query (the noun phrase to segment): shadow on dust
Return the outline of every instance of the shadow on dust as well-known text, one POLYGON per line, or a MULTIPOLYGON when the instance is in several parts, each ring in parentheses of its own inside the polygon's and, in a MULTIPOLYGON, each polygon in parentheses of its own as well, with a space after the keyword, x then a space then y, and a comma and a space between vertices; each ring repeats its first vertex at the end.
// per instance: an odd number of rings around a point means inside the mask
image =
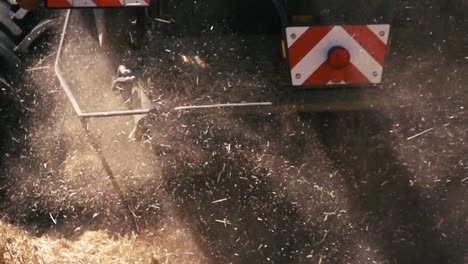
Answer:
POLYGON ((172 150, 167 150, 162 172, 165 180, 163 187, 175 209, 174 213, 192 234, 199 247, 211 263, 302 263, 321 237, 318 237, 314 226, 308 224, 294 204, 289 201, 281 192, 281 187, 272 180, 266 169, 260 167, 252 156, 259 144, 257 138, 249 137, 245 130, 230 123, 224 123, 225 116, 218 112, 216 121, 224 124, 220 126, 213 126, 204 115, 191 114, 178 116, 175 121, 169 121, 170 124, 181 123, 173 127, 165 127, 161 124, 157 126, 159 131, 166 131, 172 142, 172 150), (174 150, 177 141, 179 150, 174 150), (190 122, 196 124, 197 128, 193 127, 190 122))
POLYGON ((430 205, 422 199, 420 192, 415 188, 410 186, 412 172, 396 158, 388 121, 376 112, 348 112, 346 113, 327 113, 322 115, 320 130, 322 142, 325 146, 327 154, 346 181, 349 190, 353 198, 353 212, 356 224, 360 223, 362 230, 368 229, 366 233, 372 243, 383 249, 387 259, 395 263, 460 263, 460 257, 451 245, 456 245, 458 239, 442 242, 440 234, 434 228, 437 222, 434 218, 435 212, 431 209, 436 201, 431 201, 430 205))
POLYGON ((172 172, 171 179, 166 182, 165 189, 171 196, 177 206, 179 216, 188 226, 207 257, 212 259, 214 263, 296 263, 311 250, 314 241, 313 228, 306 223, 293 204, 273 191, 269 179, 261 171, 257 171, 254 176, 249 173, 253 170, 252 164, 240 157, 232 159, 218 156, 203 166, 179 165, 177 170, 172 172))

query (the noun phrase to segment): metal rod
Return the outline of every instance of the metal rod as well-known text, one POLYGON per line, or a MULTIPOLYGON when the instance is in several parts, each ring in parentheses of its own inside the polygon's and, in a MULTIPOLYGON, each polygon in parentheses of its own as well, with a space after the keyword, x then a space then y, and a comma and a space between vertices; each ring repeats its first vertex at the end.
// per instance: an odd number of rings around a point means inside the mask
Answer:
MULTIPOLYGON (((79 104, 65 79, 59 65, 67 31, 71 14, 71 10, 68 10, 65 19, 54 67, 56 75, 63 89, 77 116, 81 118, 95 118, 106 117, 127 116, 147 114, 158 109, 152 108, 141 109, 108 111, 96 112, 83 112, 81 109, 79 104)), ((268 106, 274 105, 270 102, 248 102, 246 103, 228 103, 224 104, 202 105, 181 106, 173 108, 176 111, 185 110, 217 108, 238 107, 268 106)))
POLYGON ((66 33, 69 23, 69 19, 71 14, 71 10, 68 10, 66 16, 62 32, 58 50, 54 67, 56 75, 68 99, 72 105, 75 112, 80 118, 108 117, 147 114, 153 110, 151 109, 145 109, 123 110, 112 111, 96 112, 89 112, 87 113, 82 111, 79 104, 64 77, 59 65, 65 40, 66 33))
POLYGON ((77 115, 81 117, 82 112, 79 105, 69 87, 66 81, 63 76, 62 72, 59 66, 60 58, 62 51, 66 33, 66 30, 68 26, 70 14, 71 14, 71 10, 68 10, 65 19, 58 50, 54 67, 55 72, 58 79, 68 99, 72 105, 77 115))
POLYGON ((82 127, 90 145, 96 153, 106 174, 111 183, 112 188, 114 189, 129 219, 133 219, 134 228, 136 232, 140 232, 139 231, 138 219, 133 212, 130 201, 125 195, 124 191, 119 184, 112 169, 111 168, 109 163, 105 156, 101 146, 98 140, 96 139, 88 128, 87 122, 84 118, 80 118, 81 123, 82 127))
POLYGON ((71 10, 68 10, 66 16, 55 63, 55 72, 66 95, 73 107, 76 113, 80 118, 81 123, 89 143, 96 153, 100 160, 105 172, 110 180, 113 188, 116 192, 129 218, 133 219, 135 231, 139 232, 138 220, 131 208, 131 205, 117 181, 113 172, 105 156, 99 143, 88 129, 86 118, 93 117, 112 116, 112 114, 117 115, 133 114, 137 111, 119 111, 107 112, 87 113, 83 113, 80 108, 78 103, 63 76, 59 66, 61 52, 63 48, 66 30, 68 26, 71 10))
MULTIPOLYGON (((175 111, 187 110, 204 109, 217 108, 240 107, 270 106, 273 105, 271 102, 251 102, 249 103, 231 103, 221 104, 205 105, 201 105, 179 106, 174 108, 175 111)), ((96 112, 82 113, 80 117, 87 118, 91 118, 123 116, 147 114, 156 109, 137 109, 135 110, 123 110, 100 112, 96 112)))
POLYGON ((222 104, 202 105, 182 106, 176 107, 173 109, 178 111, 181 110, 202 109, 217 108, 236 107, 244 107, 263 106, 269 106, 273 105, 272 102, 252 102, 248 103, 230 103, 222 104))
POLYGON ((114 111, 96 112, 83 113, 79 116, 83 118, 107 117, 124 116, 128 116, 146 114, 150 113, 153 109, 137 109, 135 110, 118 110, 114 111))
MULTIPOLYGON (((122 110, 99 112, 82 112, 79 104, 64 77, 59 65, 65 40, 66 33, 69 23, 71 12, 71 10, 68 10, 66 16, 55 62, 54 69, 61 86, 72 106, 76 114, 79 118, 88 140, 92 147, 96 152, 107 175, 110 180, 112 185, 118 196, 130 219, 133 219, 135 230, 139 232, 138 219, 132 210, 131 205, 117 181, 113 172, 98 142, 88 129, 86 118, 88 118, 122 116, 147 114, 157 109, 146 109, 122 110)), ((231 103, 223 104, 205 105, 185 106, 175 107, 174 110, 205 109, 211 108, 232 107, 259 106, 269 106, 273 104, 270 102, 254 102, 250 103, 231 103)))

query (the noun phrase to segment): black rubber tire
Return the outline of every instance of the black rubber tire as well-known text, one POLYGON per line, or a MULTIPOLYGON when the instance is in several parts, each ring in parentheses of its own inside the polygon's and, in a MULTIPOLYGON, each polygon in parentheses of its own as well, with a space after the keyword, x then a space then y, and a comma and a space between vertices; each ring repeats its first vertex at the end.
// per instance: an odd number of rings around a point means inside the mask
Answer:
POLYGON ((10 17, 14 14, 9 3, 8 2, 4 0, 0 0, 0 15, 7 15, 5 16, 10 17))
MULTIPOLYGON (((12 71, 19 67, 21 63, 20 59, 15 55, 14 50, 16 46, 15 42, 14 42, 9 34, 4 30, 8 29, 0 29, 0 71, 12 71)), ((15 28, 20 29, 16 24, 11 18, 13 12, 9 3, 4 0, 0 0, 0 17, 2 21, 6 21, 15 28)), ((13 31, 8 33, 12 33, 15 35, 13 31)))
POLYGON ((21 28, 14 22, 8 14, 0 13, 0 20, 2 27, 3 30, 7 32, 10 36, 17 37, 19 37, 23 32, 21 28))
POLYGON ((0 68, 6 68, 2 70, 13 70, 19 67, 21 63, 20 59, 11 51, 8 49, 2 44, 0 44, 0 62, 2 62, 2 64, 0 64, 0 68))
POLYGON ((11 51, 13 51, 16 45, 15 44, 10 38, 9 36, 2 31, 0 29, 0 43, 4 45, 5 47, 11 51))

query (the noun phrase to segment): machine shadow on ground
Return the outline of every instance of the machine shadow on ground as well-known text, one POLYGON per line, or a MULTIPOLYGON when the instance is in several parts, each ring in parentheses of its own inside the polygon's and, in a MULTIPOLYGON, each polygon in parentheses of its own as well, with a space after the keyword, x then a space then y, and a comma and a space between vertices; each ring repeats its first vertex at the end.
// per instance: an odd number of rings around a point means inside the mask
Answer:
POLYGON ((234 125, 223 123, 226 119, 224 114, 215 114, 222 120, 216 122, 224 125, 215 125, 201 113, 180 114, 177 120, 168 121, 170 128, 161 123, 155 125, 158 129, 162 129, 167 133, 170 144, 164 144, 164 139, 154 139, 160 142, 154 146, 156 155, 162 156, 163 164, 164 190, 167 194, 167 198, 175 206, 174 213, 188 228, 206 257, 213 263, 233 262, 238 263, 297 263, 303 260, 301 256, 307 255, 320 238, 316 233, 316 227, 310 225, 295 205, 283 195, 267 170, 258 165, 252 158, 252 154, 263 144, 255 135, 234 125))
MULTIPOLYGON (((280 133, 281 129, 273 129, 262 138, 256 138, 249 135, 267 123, 268 128, 276 127, 275 121, 261 121, 257 118, 241 131, 236 131, 236 125, 202 131, 191 128, 192 132, 178 131, 184 140, 179 154, 172 153, 172 162, 168 160, 163 171, 165 179, 164 190, 176 206, 175 213, 185 223, 207 258, 214 262, 255 263, 304 263, 328 246, 335 246, 336 251, 329 256, 323 255, 324 259, 340 262, 350 258, 364 261, 362 253, 352 252, 353 244, 369 242, 379 253, 382 258, 390 263, 459 263, 464 255, 452 247, 463 243, 459 235, 443 240, 435 218, 437 206, 432 204, 433 200, 424 199, 418 188, 411 185, 412 171, 397 156, 393 139, 389 133, 388 122, 380 112, 354 112, 299 115, 303 123, 311 123, 318 135, 326 155, 344 183, 344 189, 329 182, 330 188, 338 193, 347 193, 345 199, 350 200, 349 221, 354 233, 340 233, 340 226, 331 227, 329 241, 323 243, 323 224, 308 211, 307 196, 315 190, 297 189, 298 194, 288 195, 282 178, 281 172, 273 176, 268 173, 268 169, 256 162, 249 153, 259 150, 262 140, 271 140, 271 136, 280 133), (224 148, 230 143, 234 144, 232 153, 228 153, 224 148), (235 145, 242 142, 245 146, 236 150, 235 145), (291 197, 303 197, 303 201, 297 202, 291 197)), ((293 163, 303 161, 321 163, 307 156, 303 141, 294 142, 295 151, 286 154, 293 163)), ((191 120, 198 125, 204 125, 199 114, 191 114, 180 119, 191 120)), ((441 188, 438 195, 445 196, 441 188)), ((306 176, 310 180, 317 176, 306 176)))
MULTIPOLYGON (((327 154, 344 179, 353 198, 353 217, 358 225, 366 232, 372 241, 385 251, 386 258, 393 263, 462 263, 463 255, 452 247, 462 242, 462 237, 456 237, 451 240, 442 241, 442 235, 436 227, 438 220, 434 217, 438 214, 432 210, 437 201, 423 199, 422 195, 416 186, 412 186, 412 172, 404 160, 400 160, 395 156, 396 143, 390 133, 389 123, 380 112, 365 112, 327 113, 320 116, 320 128, 321 138, 327 154)), ((437 193, 442 197, 445 193, 437 193)), ((435 192, 443 192, 442 189, 435 192)))
MULTIPOLYGON (((299 263, 303 260, 300 256, 310 252, 318 237, 315 233, 314 227, 306 223, 304 216, 300 215, 295 205, 283 197, 274 197, 274 192, 271 188, 271 182, 263 175, 257 175, 255 187, 250 185, 248 181, 234 177, 228 177, 217 182, 217 172, 213 171, 202 175, 191 174, 191 177, 169 181, 166 186, 166 191, 171 193, 171 198, 178 204, 178 215, 187 225, 203 251, 205 256, 214 263, 226 262, 243 263, 299 263), (215 202, 227 198, 229 200, 215 202)), ((235 174, 240 173, 234 169, 230 173, 235 174)))

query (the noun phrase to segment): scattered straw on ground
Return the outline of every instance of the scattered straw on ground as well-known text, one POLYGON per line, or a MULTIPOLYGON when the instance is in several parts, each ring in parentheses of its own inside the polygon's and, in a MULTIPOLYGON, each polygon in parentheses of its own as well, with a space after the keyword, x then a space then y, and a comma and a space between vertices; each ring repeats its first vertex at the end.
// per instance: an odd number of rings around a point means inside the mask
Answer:
POLYGON ((87 231, 72 239, 56 238, 48 235, 41 237, 35 237, 12 225, 0 221, 0 263, 177 263, 202 263, 203 257, 194 252, 194 245, 190 243, 184 230, 169 228, 162 228, 154 232, 146 231, 139 235, 111 236, 104 231, 87 231), (171 234, 166 232, 171 229, 171 234))

